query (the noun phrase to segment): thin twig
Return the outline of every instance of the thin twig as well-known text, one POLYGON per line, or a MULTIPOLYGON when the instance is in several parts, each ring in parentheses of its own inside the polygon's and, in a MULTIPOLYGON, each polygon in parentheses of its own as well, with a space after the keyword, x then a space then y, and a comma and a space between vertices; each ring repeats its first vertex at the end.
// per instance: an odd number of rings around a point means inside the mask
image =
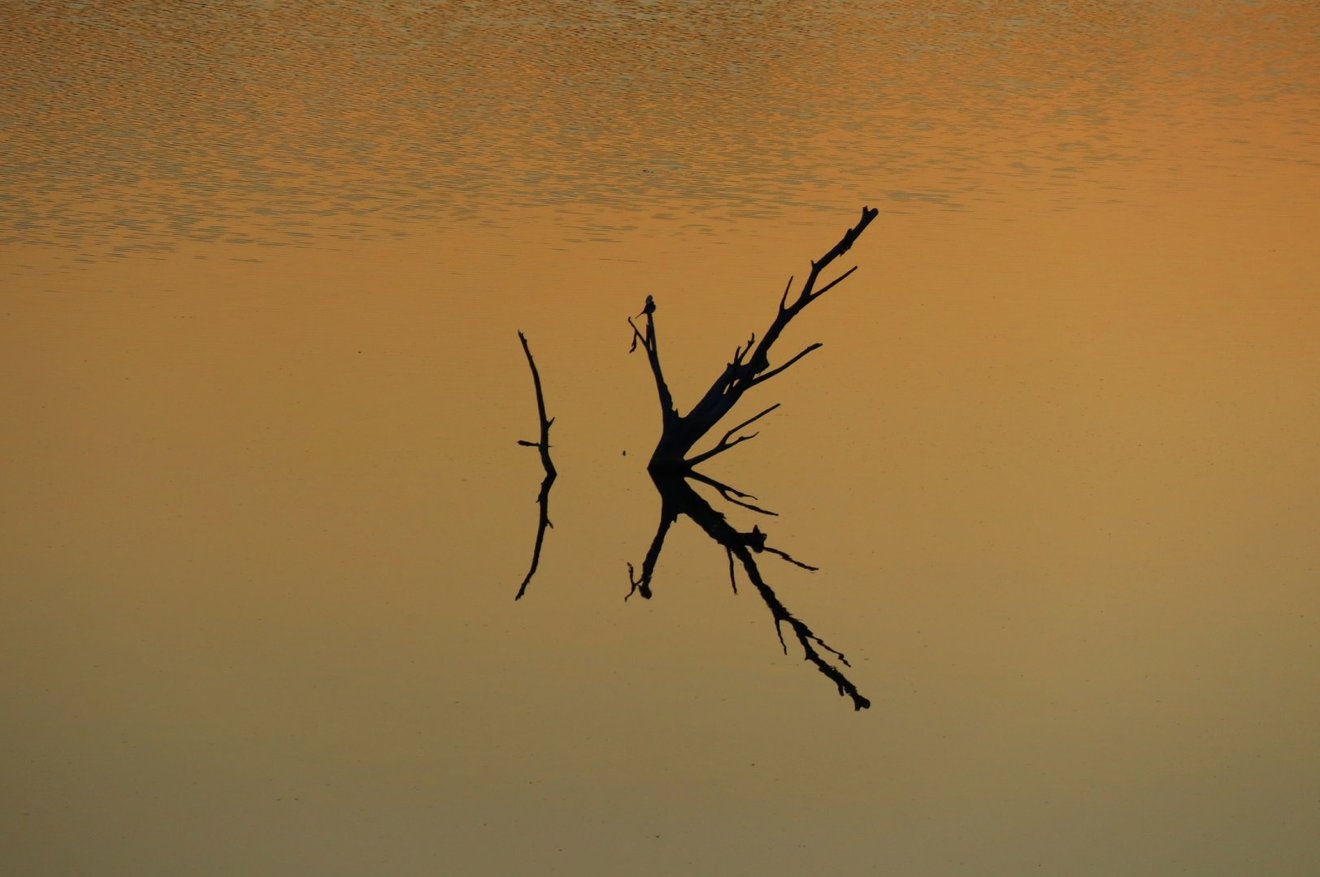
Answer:
POLYGON ((716 446, 709 450, 686 460, 687 467, 692 467, 730 449, 743 442, 755 437, 760 433, 752 433, 748 435, 739 436, 730 441, 731 436, 735 433, 778 408, 783 403, 776 403, 727 431, 716 446))
POLYGON ((538 525, 530 567, 516 593, 515 600, 522 598, 539 565, 546 529, 554 527, 549 517, 548 504, 550 490, 557 476, 550 452, 549 430, 555 419, 548 417, 539 373, 525 335, 519 330, 518 335, 525 353, 533 379, 540 425, 540 441, 517 440, 519 445, 538 448, 545 475, 537 499, 539 508, 538 525))
POLYGON ((783 364, 769 371, 764 372, 753 378, 750 382, 752 386, 766 381, 782 372, 813 351, 822 347, 823 343, 819 342, 815 342, 783 364))
POLYGON ((775 554, 788 562, 806 570, 814 572, 819 571, 819 567, 813 566, 798 560, 794 558, 784 551, 765 544, 761 550, 775 554))
POLYGON ((686 477, 702 482, 714 488, 725 499, 734 504, 752 511, 769 516, 779 516, 776 512, 760 507, 745 501, 745 499, 756 499, 757 497, 739 490, 694 470, 686 472, 686 477))

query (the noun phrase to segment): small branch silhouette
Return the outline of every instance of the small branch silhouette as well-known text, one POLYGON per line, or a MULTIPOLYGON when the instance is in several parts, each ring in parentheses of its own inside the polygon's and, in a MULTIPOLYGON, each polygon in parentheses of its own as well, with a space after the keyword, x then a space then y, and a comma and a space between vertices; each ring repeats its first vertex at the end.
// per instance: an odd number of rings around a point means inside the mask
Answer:
POLYGON ((554 526, 549 518, 548 505, 549 493, 557 475, 550 453, 549 430, 555 419, 548 417, 539 373, 525 335, 519 330, 518 335, 527 359, 533 380, 540 424, 540 441, 517 440, 519 445, 538 448, 545 473, 537 499, 539 510, 538 527, 530 567, 515 596, 515 601, 522 598, 538 567, 546 530, 554 526))

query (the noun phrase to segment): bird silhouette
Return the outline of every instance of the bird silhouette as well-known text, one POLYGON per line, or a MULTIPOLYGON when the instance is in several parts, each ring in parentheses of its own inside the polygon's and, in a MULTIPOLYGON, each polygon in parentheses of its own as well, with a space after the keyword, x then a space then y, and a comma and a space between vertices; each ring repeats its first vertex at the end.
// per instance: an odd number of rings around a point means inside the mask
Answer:
POLYGON ((656 306, 652 295, 647 294, 645 304, 643 310, 637 316, 651 315, 655 312, 656 306))

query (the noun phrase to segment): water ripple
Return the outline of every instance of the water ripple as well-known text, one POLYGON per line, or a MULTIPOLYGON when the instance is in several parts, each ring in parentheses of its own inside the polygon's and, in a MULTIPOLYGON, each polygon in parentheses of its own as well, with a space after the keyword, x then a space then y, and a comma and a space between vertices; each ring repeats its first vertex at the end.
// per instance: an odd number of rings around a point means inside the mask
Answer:
POLYGON ((0 140, 7 157, 0 172, 0 242, 88 248, 162 248, 180 239, 299 246, 322 237, 405 233, 419 224, 495 220, 522 207, 659 213, 696 212, 725 219, 873 200, 894 209, 968 210, 1013 188, 1048 191, 1060 205, 1114 195, 1131 169, 1158 159, 1168 176, 1197 161, 1286 161, 1314 167, 1318 15, 1309 4, 1059 3, 852 4, 637 2, 554 3, 282 2, 97 4, 60 0, 9 4, 3 44, 8 63, 0 78, 0 140), (1204 138, 1197 155, 1164 136, 1191 128, 1204 138))

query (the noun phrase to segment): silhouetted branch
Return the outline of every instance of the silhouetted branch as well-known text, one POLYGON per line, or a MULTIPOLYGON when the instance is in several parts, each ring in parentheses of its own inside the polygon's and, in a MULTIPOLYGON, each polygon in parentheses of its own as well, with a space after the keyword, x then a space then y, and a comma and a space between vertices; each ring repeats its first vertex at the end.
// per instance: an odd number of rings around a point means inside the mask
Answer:
MULTIPOLYGON (((769 552, 810 571, 815 568, 796 560, 783 551, 766 545, 767 535, 756 526, 749 532, 739 531, 694 490, 684 475, 652 471, 652 478, 661 496, 661 521, 644 562, 641 576, 637 577, 633 564, 628 564, 631 587, 628 596, 637 591, 647 598, 651 597, 651 581, 669 528, 680 515, 689 517, 712 539, 724 548, 729 559, 729 574, 732 588, 736 594, 735 557, 771 612, 777 636, 787 655, 787 645, 783 635, 784 628, 790 629, 803 651, 804 658, 835 684, 840 694, 849 698, 856 710, 868 708, 871 702, 859 692, 840 667, 851 667, 845 655, 827 643, 782 603, 762 575, 755 554, 769 552)), ((690 477, 741 496, 747 495, 693 472, 690 477)))
POLYGON ((754 495, 746 493, 693 470, 686 476, 706 484, 714 488, 723 498, 732 503, 758 513, 770 516, 777 516, 776 512, 748 503, 744 499, 757 499, 754 495))
POLYGON ((549 454, 549 430, 555 418, 548 418, 544 398, 540 376, 526 338, 522 332, 518 330, 518 336, 525 353, 533 379, 540 426, 540 439, 536 442, 518 440, 520 445, 539 448, 542 465, 548 476, 556 476, 556 471, 549 454))
POLYGON ((815 342, 783 364, 759 375, 751 381, 752 385, 758 384, 770 379, 782 372, 810 353, 817 349, 821 348, 823 344, 819 342, 815 342))
POLYGON ((776 403, 728 430, 715 447, 686 461, 688 466, 691 467, 732 448, 741 443, 756 437, 757 433, 752 433, 748 435, 738 437, 730 441, 730 437, 735 433, 778 408, 781 403, 776 403))
POLYGON ((756 526, 749 532, 739 532, 688 484, 688 477, 714 488, 725 500, 754 512, 774 514, 747 501, 756 498, 697 472, 692 467, 757 436, 739 432, 777 408, 776 403, 726 431, 712 449, 691 456, 692 448, 736 406, 745 391, 782 373, 822 345, 815 342, 773 369, 769 359, 773 346, 792 319, 808 305, 856 272, 855 265, 817 290, 820 274, 848 250, 879 212, 864 206, 859 220, 823 256, 811 262, 810 271, 795 297, 789 298, 795 278, 789 277, 772 322, 758 341, 753 333, 745 344, 736 346, 731 358, 701 398, 686 414, 679 415, 663 373, 658 347, 655 319, 656 303, 650 294, 638 317, 646 318, 642 328, 629 316, 632 333, 630 352, 640 344, 644 348, 657 390, 662 416, 662 432, 647 467, 662 497, 660 522, 639 574, 629 563, 630 597, 634 592, 650 599, 653 576, 668 530, 680 515, 687 515, 727 552, 731 585, 737 593, 735 557, 771 612, 777 636, 787 654, 784 628, 791 630, 807 660, 835 684, 841 695, 849 697, 857 711, 871 705, 839 667, 850 667, 844 654, 828 644, 788 610, 762 576, 755 555, 766 551, 806 570, 817 569, 766 543, 766 534, 756 526))
POLYGON ((625 597, 625 601, 635 593, 639 593, 644 600, 652 597, 651 582, 656 564, 663 549, 665 538, 670 527, 677 518, 677 513, 663 495, 660 519, 657 530, 643 562, 641 576, 637 578, 633 565, 628 563, 630 586, 629 592, 625 597))
POLYGON ((526 338, 520 330, 518 334, 532 374, 540 424, 540 441, 517 440, 519 445, 538 448, 546 476, 541 485, 537 501, 539 508, 538 527, 530 567, 515 596, 515 600, 521 599, 538 567, 546 530, 553 526, 548 513, 548 496, 557 474, 550 455, 549 430, 555 419, 547 416, 540 376, 526 338))
POLYGON ((547 528, 553 528, 553 523, 549 520, 548 507, 548 499, 551 487, 556 476, 549 473, 542 482, 537 500, 539 509, 538 525, 530 567, 519 587, 514 600, 521 599, 525 592, 538 567, 545 535, 547 528))
POLYGON ((807 564, 792 557, 785 551, 766 545, 762 550, 775 554, 788 562, 806 570, 814 572, 819 570, 819 567, 814 566, 807 564))
POLYGON ((816 285, 821 273, 849 249, 878 213, 875 208, 863 207, 859 222, 847 231, 820 259, 812 261, 809 274, 795 297, 790 301, 793 278, 789 279, 773 320, 758 342, 754 333, 746 344, 736 347, 732 358, 702 397, 686 414, 679 416, 663 374, 655 332, 655 301, 650 295, 640 315, 646 318, 645 331, 628 318, 633 331, 632 350, 641 342, 646 351, 659 396, 662 412, 662 433, 647 467, 653 470, 691 471, 693 466, 754 437, 749 435, 730 440, 733 434, 771 409, 730 430, 713 449, 695 456, 689 456, 693 446, 731 411, 747 390, 776 376, 822 345, 816 342, 778 366, 771 368, 769 358, 773 346, 789 323, 809 304, 852 275, 855 266, 817 290, 816 285))
POLYGON ((792 614, 763 579, 752 555, 745 546, 740 548, 735 546, 729 548, 743 565, 744 571, 772 613, 778 637, 785 654, 789 653, 782 634, 783 625, 787 625, 793 632, 803 651, 805 660, 813 664, 821 673, 834 682, 841 696, 850 697, 856 711, 870 707, 870 702, 843 673, 840 669, 818 650, 816 646, 835 657, 844 667, 851 667, 845 655, 830 645, 812 631, 808 625, 792 614))
POLYGON ((659 357, 657 338, 654 319, 655 305, 653 297, 648 295, 642 313, 646 319, 646 329, 644 333, 635 324, 632 317, 628 317, 628 322, 633 331, 632 345, 629 352, 634 351, 639 340, 646 352, 656 385, 660 405, 662 412, 662 429, 667 430, 678 417, 671 393, 665 380, 659 357))

